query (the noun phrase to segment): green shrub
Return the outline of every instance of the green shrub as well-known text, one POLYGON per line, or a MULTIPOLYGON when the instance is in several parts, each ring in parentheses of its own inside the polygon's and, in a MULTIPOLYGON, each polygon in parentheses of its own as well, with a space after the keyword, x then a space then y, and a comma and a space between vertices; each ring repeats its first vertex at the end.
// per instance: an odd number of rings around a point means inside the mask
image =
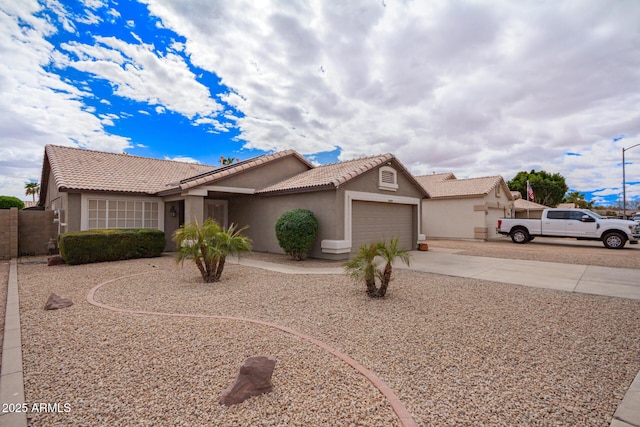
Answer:
POLYGON ((275 226, 276 235, 280 247, 288 254, 297 260, 303 260, 310 252, 318 233, 318 222, 316 217, 310 210, 302 209, 295 209, 281 215, 278 219, 275 226))
POLYGON ((165 246, 165 233, 159 230, 147 229, 102 229, 77 232, 62 233, 59 237, 60 253, 65 262, 70 265, 140 258, 147 258, 160 256, 165 246))
POLYGON ((0 196, 0 209, 9 209, 13 207, 15 207, 19 209, 23 209, 25 205, 24 206, 24 202, 16 197, 10 196, 0 196))

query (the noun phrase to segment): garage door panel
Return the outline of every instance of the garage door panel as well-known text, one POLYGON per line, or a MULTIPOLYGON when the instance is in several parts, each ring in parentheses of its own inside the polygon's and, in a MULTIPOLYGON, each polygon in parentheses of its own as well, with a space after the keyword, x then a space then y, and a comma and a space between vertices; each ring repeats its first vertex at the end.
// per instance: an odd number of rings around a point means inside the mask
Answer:
POLYGON ((411 250, 414 249, 414 209, 412 205, 396 204, 372 202, 354 201, 352 207, 352 252, 356 252, 362 244, 382 240, 387 240, 393 237, 399 237, 399 248, 411 250))

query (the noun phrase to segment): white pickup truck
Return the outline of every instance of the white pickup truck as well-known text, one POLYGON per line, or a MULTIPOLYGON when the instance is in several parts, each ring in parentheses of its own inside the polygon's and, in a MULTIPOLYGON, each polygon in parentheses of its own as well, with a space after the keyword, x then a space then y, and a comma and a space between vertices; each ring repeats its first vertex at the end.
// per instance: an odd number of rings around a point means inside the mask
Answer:
POLYGON ((510 236, 513 242, 522 244, 531 241, 535 236, 548 237, 570 237, 585 240, 601 240, 605 247, 611 249, 622 249, 627 241, 636 245, 640 239, 640 224, 633 221, 610 219, 605 218, 587 209, 572 209, 550 208, 544 210, 541 219, 503 218, 498 220, 498 225, 496 231, 500 234, 510 236))

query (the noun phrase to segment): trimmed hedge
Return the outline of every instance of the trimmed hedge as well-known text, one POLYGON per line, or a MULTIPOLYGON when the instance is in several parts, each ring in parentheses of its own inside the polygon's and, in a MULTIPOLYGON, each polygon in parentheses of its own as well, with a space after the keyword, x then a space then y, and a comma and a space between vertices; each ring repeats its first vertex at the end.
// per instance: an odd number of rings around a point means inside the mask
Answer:
POLYGON ((159 230, 147 229, 101 229, 85 231, 64 233, 59 236, 60 254, 67 264, 72 265, 139 258, 159 257, 165 248, 165 233, 159 230))
POLYGON ((312 248, 318 232, 318 221, 312 211, 304 209, 296 209, 283 213, 278 219, 275 226, 276 237, 281 248, 288 254, 297 260, 302 260, 306 258, 312 248))
POLYGON ((0 209, 9 209, 13 207, 15 207, 19 209, 23 209, 25 205, 24 202, 16 197, 10 196, 0 196, 0 209))

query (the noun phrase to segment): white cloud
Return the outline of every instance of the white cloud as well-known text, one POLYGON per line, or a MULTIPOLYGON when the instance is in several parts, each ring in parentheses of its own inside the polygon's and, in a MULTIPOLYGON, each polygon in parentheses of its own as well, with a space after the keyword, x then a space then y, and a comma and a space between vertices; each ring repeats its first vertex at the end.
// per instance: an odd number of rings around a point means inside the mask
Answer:
POLYGON ((186 156, 179 156, 171 157, 165 156, 164 158, 165 160, 169 160, 187 163, 191 163, 200 164, 201 162, 193 158, 186 156))
POLYGON ((196 0, 181 2, 147 1, 150 11, 162 19, 163 25, 186 37, 186 51, 195 65, 216 73, 232 91, 222 99, 245 113, 237 122, 246 147, 268 150, 294 148, 306 154, 342 148, 341 158, 391 151, 415 171, 451 170, 460 176, 504 175, 509 180, 517 171, 544 168, 564 175, 571 186, 586 189, 620 186, 620 146, 611 142, 613 135, 626 134, 636 142, 640 136, 640 120, 637 107, 640 103, 640 57, 636 54, 640 36, 640 3, 620 0, 609 2, 565 2, 562 6, 541 2, 476 1, 444 2, 384 2, 355 1, 342 4, 319 2, 292 2, 284 9, 274 2, 235 1, 230 3, 196 0), (566 156, 567 151, 583 153, 582 157, 566 156))
POLYGON ((136 101, 152 104, 160 104, 165 108, 179 113, 189 118, 214 116, 223 108, 212 98, 208 88, 197 81, 195 76, 189 69, 182 56, 171 53, 161 56, 156 53, 153 45, 141 43, 131 44, 114 37, 95 36, 95 44, 84 44, 75 42, 62 44, 60 48, 76 57, 58 57, 58 66, 71 67, 105 80, 111 85, 116 95, 136 101))
MULTIPOLYGON (((52 46, 44 37, 54 33, 56 29, 46 19, 33 16, 42 7, 37 1, 5 2, 0 10, 0 57, 6 59, 0 67, 0 140, 0 167, 2 174, 0 193, 19 196, 24 193, 24 183, 33 180, 40 180, 44 144, 72 145, 109 151, 120 152, 129 146, 129 139, 106 133, 99 118, 89 112, 81 99, 86 93, 64 81, 57 75, 45 70, 54 55, 52 46)), ((56 2, 50 2, 46 4, 62 14, 63 7, 56 2)), ((73 32, 72 23, 63 22, 64 28, 73 32)))

